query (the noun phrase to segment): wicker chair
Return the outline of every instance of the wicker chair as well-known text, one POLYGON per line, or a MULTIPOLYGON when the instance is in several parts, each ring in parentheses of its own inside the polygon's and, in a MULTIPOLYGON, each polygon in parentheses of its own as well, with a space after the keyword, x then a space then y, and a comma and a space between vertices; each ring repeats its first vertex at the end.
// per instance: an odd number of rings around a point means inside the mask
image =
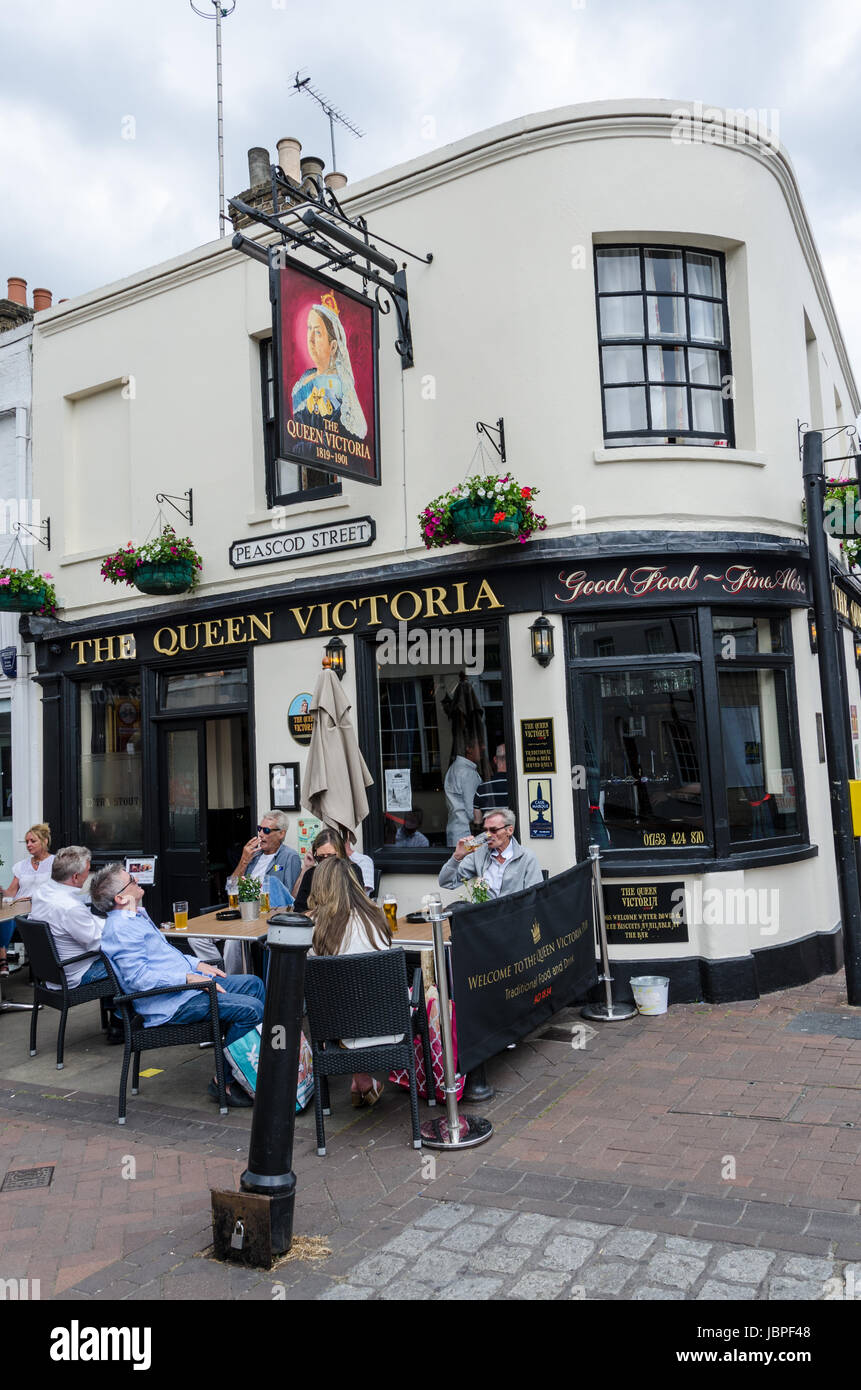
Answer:
POLYGON ((225 1088, 224 1061, 221 1044, 222 1026, 217 1007, 216 977, 212 977, 206 984, 183 984, 127 993, 123 992, 109 960, 107 965, 117 1006, 121 1009, 125 1037, 120 1083, 118 1125, 126 1124, 126 1095, 129 1067, 133 1057, 131 1094, 137 1096, 139 1089, 141 1051, 172 1046, 188 1046, 206 1042, 213 1043, 220 1112, 227 1115, 228 1109, 225 1088), (133 1003, 138 999, 180 993, 195 990, 208 990, 210 1001, 209 1017, 195 1021, 146 1025, 144 1019, 133 1010, 133 1003))
POLYGON ((342 957, 310 958, 306 965, 305 994, 315 1078, 315 1112, 318 1156, 326 1156, 323 1089, 328 1100, 327 1077, 366 1071, 400 1069, 408 1070, 413 1148, 421 1148, 421 1142, 413 1035, 404 950, 398 948, 342 957), (357 1048, 342 1048, 338 1040, 344 1037, 366 1037, 403 1034, 402 1042, 357 1048))
POLYGON ((34 1007, 31 1015, 30 1036, 30 1057, 37 1055, 37 1030, 39 1006, 43 1005, 61 1012, 57 1037, 57 1070, 63 1069, 65 1032, 69 1008, 95 999, 99 999, 102 1029, 108 1029, 110 1005, 116 990, 110 976, 76 988, 68 985, 64 967, 86 959, 94 962, 99 959, 107 962, 100 950, 91 950, 60 961, 50 926, 47 922, 27 916, 17 918, 18 929, 28 954, 34 989, 34 1007), (49 983, 60 988, 48 988, 49 983))

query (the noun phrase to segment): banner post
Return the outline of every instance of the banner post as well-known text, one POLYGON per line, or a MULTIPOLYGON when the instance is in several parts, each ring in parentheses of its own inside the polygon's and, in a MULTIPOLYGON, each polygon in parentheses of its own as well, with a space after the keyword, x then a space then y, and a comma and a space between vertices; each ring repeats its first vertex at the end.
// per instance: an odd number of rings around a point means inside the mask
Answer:
POLYGON ((600 847, 594 843, 589 845, 589 857, 592 863, 592 886, 595 905, 595 912, 602 963, 602 973, 599 978, 605 985, 605 1002, 585 1005, 581 1010, 581 1016, 590 1020, 605 1021, 623 1021, 634 1017, 638 1012, 635 1005, 614 1003, 612 995, 612 980, 608 952, 604 904, 600 865, 600 847))
MULTIPOLYGON (((443 928, 443 922, 449 914, 444 913, 439 895, 432 895, 428 907, 428 914, 432 925, 435 969, 439 1001, 445 1090, 446 1118, 438 1117, 421 1125, 422 1146, 432 1148, 470 1148, 484 1142, 494 1134, 492 1124, 484 1117, 458 1114, 456 1072, 453 1050, 450 1008, 443 928)), ((432 1086, 432 1077, 427 1084, 432 1086)))

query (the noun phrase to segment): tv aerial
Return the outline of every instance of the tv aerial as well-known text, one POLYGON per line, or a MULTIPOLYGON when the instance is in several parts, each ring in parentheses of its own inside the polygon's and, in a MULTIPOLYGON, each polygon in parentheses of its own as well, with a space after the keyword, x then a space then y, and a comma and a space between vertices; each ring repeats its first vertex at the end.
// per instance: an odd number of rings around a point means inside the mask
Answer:
POLYGON ((293 91, 290 95, 304 93, 317 102, 329 120, 332 157, 332 170, 337 170, 334 129, 336 121, 358 138, 363 138, 365 133, 356 126, 342 111, 327 100, 311 83, 310 76, 301 76, 307 69, 301 69, 296 72, 293 81, 293 91))
POLYGON ((225 207, 222 78, 222 60, 221 21, 233 13, 236 7, 236 0, 210 0, 214 14, 198 7, 193 0, 189 0, 190 8, 200 17, 215 21, 216 31, 217 129, 218 165, 219 193, 219 237, 225 235, 225 225, 229 223, 225 207))

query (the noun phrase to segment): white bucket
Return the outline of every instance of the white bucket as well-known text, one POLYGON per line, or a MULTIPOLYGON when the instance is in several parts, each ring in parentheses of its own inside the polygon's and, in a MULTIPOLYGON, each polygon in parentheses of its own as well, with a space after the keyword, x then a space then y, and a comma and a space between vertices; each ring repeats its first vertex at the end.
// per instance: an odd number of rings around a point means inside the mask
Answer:
POLYGON ((669 981, 668 977, 656 976, 644 976, 631 978, 630 982, 638 1012, 643 1015, 652 1016, 667 1013, 669 981))

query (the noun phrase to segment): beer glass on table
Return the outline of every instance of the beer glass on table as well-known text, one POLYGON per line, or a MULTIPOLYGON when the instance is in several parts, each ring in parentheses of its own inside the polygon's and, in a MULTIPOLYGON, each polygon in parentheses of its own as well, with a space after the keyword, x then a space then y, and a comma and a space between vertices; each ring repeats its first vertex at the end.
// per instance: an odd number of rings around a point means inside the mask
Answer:
POLYGON ((235 876, 227 877, 226 884, 226 889, 229 909, 234 910, 238 910, 238 880, 235 876))
POLYGON ((266 913, 270 910, 270 900, 268 887, 262 887, 259 896, 259 910, 261 914, 266 913))
POLYGON ((397 900, 395 895, 387 894, 384 898, 383 909, 392 935, 396 935, 398 931, 397 920, 397 900))
POLYGON ((188 921, 188 902, 187 901, 177 901, 172 903, 175 930, 183 930, 187 929, 188 921))

